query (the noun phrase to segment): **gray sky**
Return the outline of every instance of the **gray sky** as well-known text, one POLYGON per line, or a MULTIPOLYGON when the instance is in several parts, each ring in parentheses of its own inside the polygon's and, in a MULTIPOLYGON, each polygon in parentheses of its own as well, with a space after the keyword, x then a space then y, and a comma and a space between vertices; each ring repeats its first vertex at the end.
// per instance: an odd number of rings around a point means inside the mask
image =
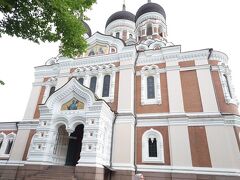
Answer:
MULTIPOLYGON (((239 68, 240 64, 239 44, 240 40, 240 31, 239 16, 240 18, 239 3, 237 0, 180 0, 153 0, 151 1, 162 5, 165 10, 167 15, 168 35, 168 41, 172 42, 177 45, 182 45, 182 51, 189 51, 208 48, 212 48, 223 52, 227 54, 229 58, 229 66, 232 71, 233 81, 236 91, 237 96, 240 97, 240 72, 239 68)), ((25 40, 4 36, 0 41, 0 79, 5 81, 6 85, 0 87, 0 121, 18 121, 22 120, 27 103, 30 94, 32 83, 34 79, 34 67, 45 64, 46 60, 58 54, 58 44, 43 43, 38 45, 25 40)), ((109 16, 115 12, 121 10, 123 0, 98 0, 97 4, 93 6, 92 10, 87 13, 91 20, 87 22, 90 26, 93 33, 97 31, 104 33, 105 24, 109 16)), ((135 14, 138 8, 148 0, 126 0, 127 10, 135 14)))

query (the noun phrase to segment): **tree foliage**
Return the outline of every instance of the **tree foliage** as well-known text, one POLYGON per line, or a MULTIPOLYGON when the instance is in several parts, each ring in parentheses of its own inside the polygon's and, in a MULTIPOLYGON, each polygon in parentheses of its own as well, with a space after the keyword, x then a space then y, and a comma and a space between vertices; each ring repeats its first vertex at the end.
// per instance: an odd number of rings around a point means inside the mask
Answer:
POLYGON ((87 46, 86 42, 84 39, 83 35, 86 31, 82 21, 87 18, 83 13, 90 8, 97 0, 0 0, 0 38, 2 34, 7 34, 13 36, 21 37, 32 41, 36 43, 43 41, 55 42, 59 40, 61 41, 60 53, 66 56, 72 57, 77 55, 83 53, 87 46))
POLYGON ((0 80, 0 85, 4 85, 5 83, 4 82, 0 80))

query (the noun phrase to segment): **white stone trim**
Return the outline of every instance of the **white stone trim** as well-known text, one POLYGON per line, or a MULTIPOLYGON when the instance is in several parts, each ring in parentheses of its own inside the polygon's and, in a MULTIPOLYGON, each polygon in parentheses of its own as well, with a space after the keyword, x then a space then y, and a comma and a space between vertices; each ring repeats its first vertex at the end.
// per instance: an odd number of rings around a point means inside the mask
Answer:
POLYGON ((142 136, 142 162, 145 163, 164 163, 164 146, 162 134, 158 131, 151 128, 150 130, 145 131, 143 135, 142 136), (156 138, 157 144, 157 157, 149 157, 149 143, 148 145, 149 138, 153 139, 156 138))
POLYGON ((113 169, 116 170, 127 170, 134 171, 135 169, 134 165, 130 163, 113 163, 112 166, 113 169))
POLYGON ((239 103, 235 94, 235 90, 232 84, 232 81, 231 72, 228 67, 223 64, 224 65, 218 66, 219 68, 219 74, 221 82, 222 87, 225 100, 226 103, 229 104, 231 103, 232 104, 238 105, 239 103), (229 93, 230 90, 231 95, 229 93), (224 76, 225 74, 226 78, 224 76), (226 80, 227 77, 227 82, 226 80), (229 88, 228 86, 229 84, 229 88), (232 95, 232 97, 230 96, 232 95))
POLYGON ((240 126, 240 117, 238 116, 222 116, 219 114, 212 115, 208 115, 205 113, 201 114, 203 115, 192 114, 178 115, 165 114, 160 116, 156 114, 157 115, 147 116, 143 116, 139 117, 137 114, 137 127, 145 127, 164 126, 174 125, 199 126, 234 126, 240 126))
POLYGON ((149 165, 137 165, 137 170, 141 172, 159 172, 174 173, 178 173, 195 174, 214 175, 234 176, 240 176, 240 172, 239 169, 234 169, 216 168, 211 168, 193 167, 185 167, 167 166, 149 165))

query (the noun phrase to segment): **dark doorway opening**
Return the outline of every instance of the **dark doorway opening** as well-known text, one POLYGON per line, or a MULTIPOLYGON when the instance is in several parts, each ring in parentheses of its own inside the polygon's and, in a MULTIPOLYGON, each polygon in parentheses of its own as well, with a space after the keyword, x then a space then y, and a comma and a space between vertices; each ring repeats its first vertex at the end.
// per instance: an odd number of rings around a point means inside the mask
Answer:
POLYGON ((77 163, 80 158, 80 154, 82 146, 82 142, 84 130, 84 125, 81 124, 76 127, 74 132, 70 134, 69 141, 67 154, 66 161, 65 165, 70 166, 76 166, 77 163))

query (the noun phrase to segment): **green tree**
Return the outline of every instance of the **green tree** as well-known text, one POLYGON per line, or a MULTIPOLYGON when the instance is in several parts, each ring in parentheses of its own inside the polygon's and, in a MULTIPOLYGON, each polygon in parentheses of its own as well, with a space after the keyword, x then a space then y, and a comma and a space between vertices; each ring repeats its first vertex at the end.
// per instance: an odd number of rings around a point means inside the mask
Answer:
POLYGON ((6 84, 4 82, 0 80, 0 84, 2 85, 6 84))
POLYGON ((84 52, 87 46, 86 40, 85 42, 83 35, 86 31, 82 21, 88 19, 84 14, 97 0, 0 0, 0 38, 2 34, 7 34, 11 36, 15 36, 30 40, 36 43, 43 41, 55 42, 59 40, 61 41, 60 53, 64 55, 64 56, 73 57, 80 54, 84 52))

